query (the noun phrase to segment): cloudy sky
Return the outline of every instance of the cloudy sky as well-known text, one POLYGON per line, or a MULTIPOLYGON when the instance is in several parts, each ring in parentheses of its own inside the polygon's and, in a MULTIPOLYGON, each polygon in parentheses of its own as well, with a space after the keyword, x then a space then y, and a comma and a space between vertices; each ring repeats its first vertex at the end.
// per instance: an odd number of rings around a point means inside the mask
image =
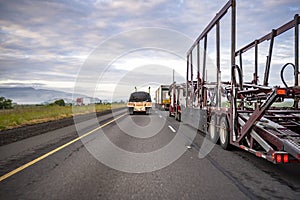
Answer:
MULTIPOLYGON (((172 82, 172 70, 175 69, 175 79, 179 82, 184 81, 186 64, 185 60, 186 52, 208 23, 225 4, 228 0, 88 0, 84 1, 74 0, 49 1, 37 0, 14 0, 10 1, 0 0, 0 86, 4 87, 27 86, 37 88, 61 90, 70 92, 74 90, 101 98, 124 96, 136 86, 142 89, 146 88, 150 85, 154 89, 160 84, 167 84, 172 82)), ((300 12, 300 0, 237 0, 237 49, 270 32, 272 28, 276 28, 293 19, 294 15, 300 12)), ((293 52, 291 48, 293 32, 291 31, 282 36, 275 45, 276 49, 274 54, 279 56, 271 63, 277 66, 281 66, 287 62, 294 62, 290 59, 293 52)), ((221 23, 223 66, 228 63, 229 44, 227 38, 230 39, 229 31, 230 17, 225 17, 221 23)), ((214 45, 209 46, 211 50, 208 55, 214 60, 214 45)), ((264 65, 266 53, 262 51, 260 64, 264 65)), ((244 56, 250 60, 245 63, 251 65, 252 54, 244 56)), ((213 40, 215 34, 211 34, 208 40, 213 40)), ((273 75, 279 70, 274 66, 273 75)), ((261 50, 267 49, 268 44, 261 50)))

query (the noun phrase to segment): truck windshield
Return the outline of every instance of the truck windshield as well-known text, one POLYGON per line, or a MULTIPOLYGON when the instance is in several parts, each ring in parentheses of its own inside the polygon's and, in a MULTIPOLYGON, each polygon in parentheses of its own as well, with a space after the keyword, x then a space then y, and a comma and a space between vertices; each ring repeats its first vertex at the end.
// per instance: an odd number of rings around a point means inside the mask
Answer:
POLYGON ((145 92, 135 92, 131 94, 129 100, 129 102, 142 102, 146 101, 147 102, 151 102, 151 97, 149 93, 145 92))

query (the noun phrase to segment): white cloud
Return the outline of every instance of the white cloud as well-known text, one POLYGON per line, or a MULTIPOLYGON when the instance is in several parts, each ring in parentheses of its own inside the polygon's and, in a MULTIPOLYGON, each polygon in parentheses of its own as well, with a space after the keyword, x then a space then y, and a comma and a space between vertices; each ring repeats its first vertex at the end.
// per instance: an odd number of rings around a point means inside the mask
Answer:
POLYGON ((50 89, 54 88, 59 90, 61 89, 65 90, 68 88, 73 88, 74 86, 74 82, 72 81, 61 81, 35 80, 25 80, 19 81, 21 80, 14 80, 9 79, 5 80, 0 80, 0 85, 9 86, 28 86, 38 88, 43 87, 41 88, 48 89, 46 88, 50 89), (50 86, 52 87, 49 87, 50 86))
MULTIPOLYGON (((0 11, 0 66, 1 72, 0 81, 9 80, 26 84, 30 84, 30 79, 34 81, 41 76, 44 80, 38 80, 47 87, 57 87, 63 86, 73 87, 70 81, 77 75, 80 66, 84 65, 86 57, 99 62, 92 67, 107 67, 100 64, 112 62, 114 81, 120 79, 124 73, 129 72, 141 66, 160 65, 175 68, 184 78, 186 65, 185 54, 192 42, 182 42, 178 39, 176 45, 170 37, 176 40, 176 33, 166 34, 157 34, 151 37, 152 33, 146 30, 136 35, 126 35, 107 46, 108 52, 104 52, 101 57, 101 62, 89 56, 98 46, 104 43, 112 37, 130 30, 143 27, 162 27, 181 32, 193 41, 203 30, 208 23, 225 4, 228 0, 191 0, 187 1, 153 0, 138 1, 134 0, 125 1, 121 0, 71 1, 16 1, 3 1, 0 11), (112 56, 126 48, 134 50, 142 46, 155 47, 161 45, 161 49, 172 49, 173 45, 182 46, 180 50, 173 52, 156 53, 140 54, 132 52, 127 55, 112 56), (170 56, 170 53, 180 56, 170 56)), ((251 1, 237 0, 237 49, 270 32, 272 28, 276 28, 293 18, 300 9, 299 0, 281 0, 251 1)), ((280 66, 282 62, 290 62, 291 52, 289 46, 292 45, 288 35, 284 35, 280 43, 275 45, 273 65, 280 66)), ((229 50, 230 18, 226 17, 221 23, 222 38, 223 44, 221 66, 227 66, 229 62, 229 50)), ((260 50, 259 65, 264 67, 268 45, 261 45, 260 50)), ((251 64, 253 56, 249 54, 244 56, 245 62, 251 64)), ((215 53, 213 47, 209 53, 210 59, 214 62, 215 53)), ((214 33, 210 33, 210 39, 214 39, 214 33)), ((213 42, 209 40, 209 45, 214 46, 213 42)), ((112 87, 108 81, 107 89, 112 87)), ((230 11, 226 14, 230 16, 230 11)), ((225 76, 229 74, 224 72, 225 76)))

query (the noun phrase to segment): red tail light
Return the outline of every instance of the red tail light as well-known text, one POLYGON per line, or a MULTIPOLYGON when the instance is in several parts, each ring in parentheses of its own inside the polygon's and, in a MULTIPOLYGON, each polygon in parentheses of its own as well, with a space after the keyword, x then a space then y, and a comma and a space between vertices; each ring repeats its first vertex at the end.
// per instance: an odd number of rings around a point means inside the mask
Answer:
POLYGON ((286 95, 286 89, 280 88, 278 89, 277 90, 277 94, 280 95, 286 95))
POLYGON ((281 154, 277 154, 276 157, 276 161, 277 163, 281 163, 282 161, 282 155, 281 154))
POLYGON ((288 163, 290 162, 289 157, 289 155, 285 153, 277 153, 279 154, 273 153, 272 155, 272 159, 277 163, 288 163))

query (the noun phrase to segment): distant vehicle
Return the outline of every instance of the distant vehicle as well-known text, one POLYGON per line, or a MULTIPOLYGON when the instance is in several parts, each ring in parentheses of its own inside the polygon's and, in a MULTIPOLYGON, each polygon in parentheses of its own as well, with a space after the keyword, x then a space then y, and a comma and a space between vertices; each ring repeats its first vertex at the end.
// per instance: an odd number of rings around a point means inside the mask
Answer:
POLYGON ((150 114, 150 111, 152 107, 152 103, 150 94, 146 92, 142 91, 139 91, 131 93, 129 100, 129 101, 127 104, 128 110, 130 115, 132 115, 136 113, 137 112, 143 112, 147 114, 150 114))
POLYGON ((155 92, 155 107, 161 110, 169 110, 170 105, 170 101, 169 90, 170 85, 161 85, 155 92))

